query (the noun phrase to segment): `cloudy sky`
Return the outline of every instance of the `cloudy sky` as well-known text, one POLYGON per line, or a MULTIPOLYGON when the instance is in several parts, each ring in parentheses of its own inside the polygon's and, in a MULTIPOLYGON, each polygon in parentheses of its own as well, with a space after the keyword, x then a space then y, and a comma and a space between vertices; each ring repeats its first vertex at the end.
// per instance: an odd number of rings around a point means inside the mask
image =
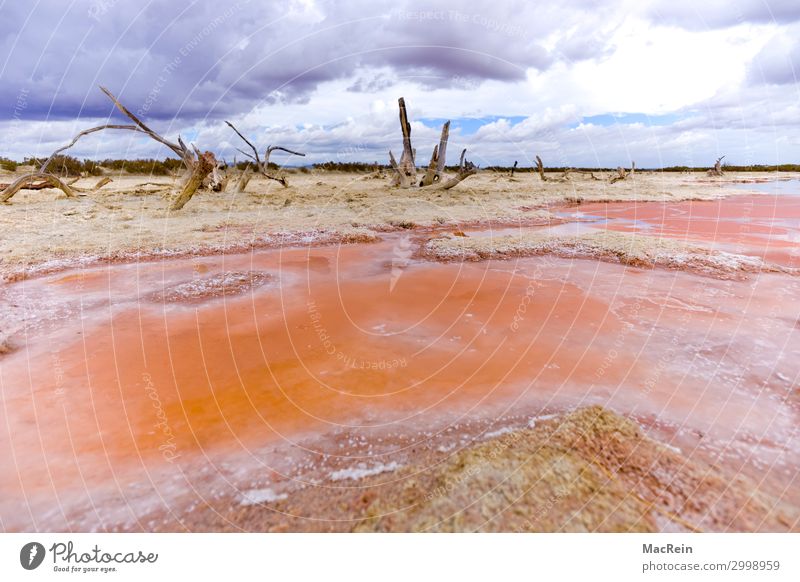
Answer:
MULTIPOLYGON (((82 128, 121 118, 96 86, 104 85, 161 133, 174 139, 178 135, 231 160, 239 143, 223 120, 229 119, 261 146, 276 144, 308 152, 307 161, 386 161, 388 149, 401 150, 396 98, 407 98, 419 163, 429 155, 444 120, 452 119, 450 156, 465 146, 478 165, 519 163, 526 166, 538 152, 548 165, 617 166, 635 160, 639 166, 709 165, 722 154, 732 163, 800 163, 800 1, 796 0, 510 0, 445 2, 289 0, 188 1, 160 0, 0 0, 0 156, 16 158, 49 153, 82 128)), ((130 133, 109 132, 87 137, 72 154, 91 158, 166 156, 157 144, 130 133)))

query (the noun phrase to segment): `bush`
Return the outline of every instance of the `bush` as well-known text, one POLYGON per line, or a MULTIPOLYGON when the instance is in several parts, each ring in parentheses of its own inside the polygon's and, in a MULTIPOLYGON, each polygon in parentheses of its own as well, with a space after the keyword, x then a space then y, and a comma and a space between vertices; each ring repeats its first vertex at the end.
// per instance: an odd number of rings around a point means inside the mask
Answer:
POLYGON ((16 161, 1 157, 0 158, 0 167, 5 170, 12 172, 16 170, 18 165, 19 165, 16 161))
POLYGON ((338 162, 330 161, 328 162, 312 164, 315 170, 320 170, 337 172, 362 173, 371 173, 386 168, 376 162, 369 164, 370 163, 352 162, 338 162))
POLYGON ((130 160, 103 160, 99 165, 107 169, 118 172, 127 172, 133 174, 139 174, 161 176, 169 175, 184 166, 182 161, 174 158, 166 158, 162 161, 152 159, 130 160))

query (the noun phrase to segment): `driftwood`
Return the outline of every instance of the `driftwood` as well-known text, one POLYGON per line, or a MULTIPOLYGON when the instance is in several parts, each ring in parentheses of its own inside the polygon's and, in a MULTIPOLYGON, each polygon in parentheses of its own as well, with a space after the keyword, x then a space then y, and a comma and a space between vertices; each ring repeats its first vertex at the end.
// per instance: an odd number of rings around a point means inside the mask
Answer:
POLYGON ((389 161, 392 172, 392 185, 407 188, 416 186, 433 189, 450 189, 468 177, 477 173, 477 167, 465 159, 466 149, 462 151, 457 175, 444 181, 444 172, 446 165, 446 151, 449 138, 450 121, 446 121, 443 125, 439 144, 435 146, 426 172, 418 185, 416 179, 417 172, 415 163, 416 151, 412 146, 411 139, 411 130, 404 98, 398 100, 400 115, 400 122, 403 139, 403 153, 398 163, 391 149, 389 153, 389 161))
POLYGON ((238 179, 236 191, 238 193, 244 193, 247 186, 253 175, 250 163, 248 163, 238 179))
POLYGON ((712 169, 708 170, 707 174, 710 176, 722 176, 724 172, 723 173, 722 166, 722 161, 725 157, 724 155, 717 159, 712 169))
POLYGON ((467 151, 465 147, 462 151, 460 159, 459 168, 457 175, 444 182, 439 182, 431 186, 431 189, 439 189, 446 190, 452 188, 468 177, 477 173, 477 168, 473 163, 466 160, 465 157, 467 151))
MULTIPOLYGON (((32 182, 23 186, 19 189, 26 190, 40 190, 53 187, 49 182, 44 180, 41 180, 37 182, 32 182)), ((0 190, 3 190, 12 184, 10 183, 0 183, 0 190)))
MULTIPOLYGON (((59 154, 71 148, 83 137, 101 131, 112 129, 132 131, 144 134, 173 151, 180 157, 189 174, 189 178, 173 208, 182 208, 195 192, 205 178, 216 166, 216 161, 213 155, 209 151, 202 155, 195 149, 193 153, 186 145, 179 136, 177 143, 167 140, 150 128, 124 106, 119 101, 109 90, 101 86, 101 90, 113 103, 118 110, 133 121, 133 125, 107 124, 83 130, 74 136, 70 142, 54 151, 36 172, 24 176, 0 192, 0 201, 8 201, 23 185, 36 180, 44 181, 55 187, 60 188, 69 197, 75 197, 74 192, 56 176, 48 172, 48 168, 53 159, 59 154), (205 170, 207 166, 208 156, 214 158, 214 162, 208 169, 197 184, 196 179, 198 171, 205 170)), ((95 189, 103 186, 98 184, 95 189)))
POLYGON ((270 146, 266 149, 264 160, 261 160, 257 148, 230 122, 226 120, 226 124, 253 150, 253 155, 237 148, 239 152, 246 156, 255 162, 257 171, 262 175, 270 179, 278 182, 285 187, 288 187, 288 181, 285 175, 279 171, 278 173, 272 174, 269 168, 270 156, 273 151, 283 151, 293 155, 305 157, 304 153, 297 152, 281 146, 270 146))
POLYGON ((227 164, 223 162, 224 163, 217 163, 205 180, 203 186, 214 192, 225 192, 229 181, 229 178, 227 164))
POLYGON ((96 191, 100 189, 113 181, 110 177, 104 177, 98 181, 92 189, 92 190, 96 191))
POLYGON ((411 130, 410 123, 407 116, 407 111, 404 98, 400 97, 398 101, 399 105, 399 115, 402 135, 403 137, 403 151, 398 167, 398 171, 408 179, 404 180, 399 176, 394 179, 399 183, 401 182, 409 184, 413 184, 416 180, 416 170, 415 155, 416 153, 411 144, 411 130))
POLYGON ((617 167, 617 175, 612 177, 610 180, 610 184, 613 184, 619 181, 625 180, 627 177, 635 175, 635 163, 632 160, 630 174, 622 167, 617 167))
POLYGON ((434 147, 433 153, 426 173, 420 185, 423 186, 429 186, 441 180, 443 174, 446 157, 446 151, 449 134, 450 120, 443 124, 439 145, 434 147))
POLYGON ((170 208, 170 210, 174 211, 182 209, 191 198, 209 174, 213 171, 216 166, 216 159, 213 153, 207 152, 201 154, 197 152, 197 160, 189 179, 184 186, 181 192, 170 208))
POLYGON ((547 181, 547 177, 545 176, 543 163, 540 157, 541 156, 536 155, 535 157, 536 161, 536 165, 537 171, 541 180, 543 181, 547 181))
POLYGON ((0 194, 0 202, 5 203, 20 190, 31 184, 35 184, 36 187, 30 189, 58 188, 63 191, 68 198, 75 198, 77 197, 73 190, 56 176, 51 174, 36 172, 22 176, 14 182, 6 186, 0 194))

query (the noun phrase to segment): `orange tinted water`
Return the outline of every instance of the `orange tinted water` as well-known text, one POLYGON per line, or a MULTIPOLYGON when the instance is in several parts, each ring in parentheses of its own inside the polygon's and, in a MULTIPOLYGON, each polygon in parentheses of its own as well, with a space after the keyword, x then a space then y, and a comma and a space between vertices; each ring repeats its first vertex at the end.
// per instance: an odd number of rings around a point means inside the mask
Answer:
MULTIPOLYGON (((9 285, 4 291, 14 316, 28 322, 18 350, 0 359, 3 412, 0 518, 5 529, 92 529, 108 527, 148 528, 136 520, 146 512, 178 510, 178 501, 234 493, 272 467, 258 451, 269 445, 282 454, 342 429, 368 436, 426 430, 432 434, 463 419, 537 413, 596 403, 670 427, 679 446, 695 446, 706 435, 721 463, 759 468, 782 488, 797 478, 797 391, 800 349, 800 285, 793 276, 763 275, 744 282, 720 281, 673 271, 643 270, 586 260, 538 258, 461 265, 418 262, 411 258, 412 239, 392 233, 381 243, 306 249, 300 248, 91 268, 9 285), (234 296, 193 294, 183 302, 164 290, 189 289, 229 272, 265 274, 260 285, 234 296)), ((681 218, 680 205, 605 205, 582 207, 583 212, 614 214, 648 222, 659 232, 707 236, 706 221, 681 218)), ((735 215, 722 204, 711 203, 691 216, 735 215)), ((733 199, 734 209, 746 209, 746 202, 733 199)))

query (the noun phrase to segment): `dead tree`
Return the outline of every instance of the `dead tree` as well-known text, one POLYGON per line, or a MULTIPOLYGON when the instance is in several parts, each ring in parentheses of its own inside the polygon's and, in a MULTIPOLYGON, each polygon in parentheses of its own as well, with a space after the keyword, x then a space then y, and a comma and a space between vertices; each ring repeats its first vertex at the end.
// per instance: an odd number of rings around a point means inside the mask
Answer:
MULTIPOLYGON (((393 180, 393 184, 403 187, 407 187, 416 182, 416 176, 415 151, 412 147, 411 142, 411 130, 410 123, 407 116, 407 111, 404 98, 400 97, 398 102, 399 104, 399 113, 401 129, 403 137, 403 152, 399 164, 395 164, 398 169, 398 175, 393 180)), ((390 158, 393 157, 390 151, 390 158)))
POLYGON ((543 163, 540 157, 541 156, 536 155, 535 157, 536 161, 536 165, 537 171, 541 180, 543 181, 547 181, 547 177, 545 176, 543 163))
POLYGON ((42 189, 50 187, 61 189, 68 198, 76 198, 77 196, 70 187, 53 174, 35 172, 22 176, 14 182, 6 186, 0 193, 0 202, 5 203, 18 192, 28 186, 34 186, 29 189, 42 189))
POLYGON ((725 157, 724 155, 717 159, 712 169, 708 170, 707 174, 710 176, 714 176, 718 177, 723 175, 722 165, 722 161, 725 157))
POLYGON ((27 183, 36 180, 45 180, 53 186, 61 189, 69 197, 75 197, 74 192, 56 176, 48 171, 48 167, 56 156, 74 146, 82 137, 101 131, 112 129, 133 131, 144 134, 167 147, 178 155, 189 172, 189 177, 179 197, 183 202, 179 205, 175 203, 173 207, 181 208, 189 200, 206 177, 216 165, 216 160, 212 152, 201 153, 195 148, 194 152, 189 149, 179 136, 177 144, 167 140, 150 128, 120 103, 114 95, 107 89, 101 86, 101 90, 113 103, 118 110, 133 121, 133 125, 107 124, 87 129, 80 132, 66 145, 53 152, 37 171, 24 176, 0 192, 0 201, 6 202, 20 189, 27 183), (196 178, 199 171, 205 171, 198 183, 196 178), (208 159, 214 160, 213 164, 206 171, 208 159), (192 190, 189 185, 194 185, 192 190))
POLYGON ((465 157, 467 149, 465 147, 462 151, 460 158, 458 173, 453 177, 444 182, 439 182, 429 187, 432 189, 439 189, 446 190, 452 188, 468 177, 477 173, 477 167, 471 162, 467 161, 465 157))
POLYGON ((257 171, 262 175, 267 178, 278 182, 285 187, 288 187, 288 181, 284 174, 279 171, 273 174, 269 169, 270 156, 273 151, 283 151, 293 155, 305 157, 304 153, 297 152, 281 146, 269 146, 265 151, 265 158, 261 161, 257 148, 230 122, 226 120, 226 124, 253 150, 253 155, 237 148, 238 151, 255 162, 257 171))
POLYGON ((237 183, 237 193, 244 193, 247 186, 252 176, 251 164, 247 163, 244 170, 241 174, 237 183))
POLYGON ((400 110, 400 122, 403 139, 403 153, 398 163, 391 149, 389 153, 389 159, 392 170, 392 185, 407 188, 418 186, 422 188, 437 189, 450 189, 468 177, 477 173, 477 167, 465 159, 466 149, 462 150, 458 172, 455 176, 445 180, 444 175, 446 164, 446 150, 449 137, 450 120, 443 124, 439 145, 435 146, 426 172, 422 180, 417 185, 415 158, 416 152, 411 143, 411 129, 404 100, 401 96, 398 102, 400 110))
POLYGON ((216 159, 213 153, 209 152, 201 153, 197 151, 197 158, 192 171, 181 192, 169 209, 175 211, 182 209, 200 187, 207 176, 213 171, 216 166, 216 159))
POLYGON ((203 186, 214 192, 225 192, 229 179, 227 163, 223 162, 217 163, 211 172, 204 181, 203 186))
POLYGON ((450 120, 443 125, 439 145, 435 146, 433 152, 427 171, 420 185, 423 186, 429 186, 441 180, 444 169, 446 157, 446 149, 449 137, 450 120))
POLYGON ((617 175, 612 177, 610 180, 610 184, 613 184, 619 181, 625 180, 628 176, 633 176, 635 172, 635 162, 632 161, 630 173, 629 173, 622 167, 617 167, 617 175))

